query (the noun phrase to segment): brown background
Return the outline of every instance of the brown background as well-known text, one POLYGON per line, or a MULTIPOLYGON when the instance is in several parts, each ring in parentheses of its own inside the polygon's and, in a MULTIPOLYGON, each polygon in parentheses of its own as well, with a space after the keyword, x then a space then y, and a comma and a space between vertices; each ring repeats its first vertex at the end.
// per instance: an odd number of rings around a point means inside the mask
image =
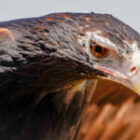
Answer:
POLYGON ((103 80, 98 83, 96 91, 92 98, 91 104, 89 105, 87 110, 85 113, 84 120, 82 124, 82 126, 79 133, 78 140, 140 140, 140 98, 134 93, 130 90, 116 83, 108 81, 103 81, 103 80))

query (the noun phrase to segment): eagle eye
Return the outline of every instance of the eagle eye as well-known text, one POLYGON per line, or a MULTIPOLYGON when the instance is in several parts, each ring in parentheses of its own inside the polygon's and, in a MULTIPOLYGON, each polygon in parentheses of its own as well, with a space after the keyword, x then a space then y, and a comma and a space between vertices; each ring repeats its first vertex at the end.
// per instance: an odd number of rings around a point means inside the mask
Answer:
POLYGON ((91 42, 90 47, 92 54, 97 57, 105 57, 108 53, 109 51, 110 50, 94 42, 91 42))

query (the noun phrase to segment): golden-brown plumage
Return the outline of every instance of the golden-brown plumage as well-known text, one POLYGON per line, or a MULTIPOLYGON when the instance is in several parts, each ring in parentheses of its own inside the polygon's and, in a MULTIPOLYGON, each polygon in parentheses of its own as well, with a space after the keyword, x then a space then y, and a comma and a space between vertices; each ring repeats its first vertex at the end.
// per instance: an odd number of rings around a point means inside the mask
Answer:
POLYGON ((104 131, 105 135, 101 135, 106 126, 110 129, 113 125, 117 125, 116 130, 113 130, 112 135, 127 127, 124 125, 120 126, 118 117, 113 121, 111 126, 109 123, 115 114, 121 118, 124 117, 122 111, 132 111, 128 109, 128 107, 135 106, 132 100, 124 102, 129 97, 130 91, 127 95, 117 88, 112 88, 115 86, 100 83, 95 95, 94 92, 96 85, 96 79, 106 79, 116 81, 140 93, 139 80, 137 77, 140 73, 139 53, 140 37, 138 33, 130 27, 119 20, 110 15, 105 14, 85 13, 60 13, 56 14, 51 14, 43 17, 17 20, 0 23, 0 140, 75 140, 78 136, 80 140, 84 138, 88 140, 98 139, 99 136, 107 139, 110 134, 108 130, 104 131), (78 134, 84 115, 88 111, 88 116, 91 116, 89 120, 83 122, 83 130, 82 127, 78 134), (92 102, 91 107, 87 108, 91 100, 92 102), (117 115, 117 111, 115 111, 120 109, 120 113, 117 115), (90 133, 86 134, 88 130, 90 133))
POLYGON ((78 137, 78 140, 139 140, 140 136, 139 132, 140 130, 140 97, 130 90, 114 82, 101 80, 98 84, 96 91, 92 98, 91 103, 85 113, 84 120, 81 127, 78 137))

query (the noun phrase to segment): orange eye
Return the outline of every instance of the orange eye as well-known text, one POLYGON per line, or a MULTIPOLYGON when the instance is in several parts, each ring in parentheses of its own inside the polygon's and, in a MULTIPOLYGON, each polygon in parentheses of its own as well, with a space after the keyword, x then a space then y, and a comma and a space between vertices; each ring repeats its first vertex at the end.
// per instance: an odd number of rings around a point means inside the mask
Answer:
POLYGON ((109 51, 108 49, 97 44, 93 42, 90 44, 91 51, 94 56, 99 57, 103 57, 107 55, 109 51))

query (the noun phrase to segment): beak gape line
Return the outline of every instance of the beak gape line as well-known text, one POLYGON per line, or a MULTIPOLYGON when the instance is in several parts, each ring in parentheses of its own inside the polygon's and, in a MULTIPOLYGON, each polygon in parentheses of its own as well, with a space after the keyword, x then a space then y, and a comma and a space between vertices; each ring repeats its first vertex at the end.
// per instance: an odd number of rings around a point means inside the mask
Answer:
POLYGON ((99 66, 95 66, 96 68, 97 69, 105 73, 110 75, 114 75, 114 72, 103 67, 99 66))
POLYGON ((124 75, 115 71, 107 70, 109 69, 99 66, 95 66, 96 68, 97 69, 105 73, 106 74, 108 74, 108 77, 104 79, 107 79, 120 83, 125 86, 129 88, 135 92, 139 95, 140 95, 140 69, 139 72, 136 68, 136 66, 132 67, 130 70, 131 76, 130 74, 126 75, 124 75))

